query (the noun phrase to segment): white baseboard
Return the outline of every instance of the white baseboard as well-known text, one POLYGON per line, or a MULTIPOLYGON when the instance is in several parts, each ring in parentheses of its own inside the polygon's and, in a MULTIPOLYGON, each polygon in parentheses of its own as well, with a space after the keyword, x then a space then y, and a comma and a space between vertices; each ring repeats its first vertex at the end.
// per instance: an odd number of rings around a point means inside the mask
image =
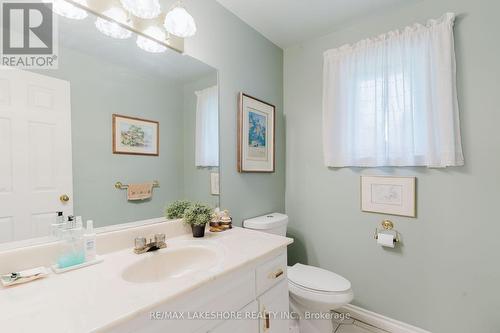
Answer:
POLYGON ((339 308, 338 312, 349 313, 352 318, 392 333, 431 333, 431 332, 402 322, 367 310, 353 305, 348 304, 340 309, 339 308))

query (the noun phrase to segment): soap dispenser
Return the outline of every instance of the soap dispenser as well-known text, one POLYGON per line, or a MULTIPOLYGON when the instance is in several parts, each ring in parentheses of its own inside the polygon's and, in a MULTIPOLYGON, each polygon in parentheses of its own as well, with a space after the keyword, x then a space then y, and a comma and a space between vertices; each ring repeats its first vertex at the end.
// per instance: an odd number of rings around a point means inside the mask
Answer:
POLYGON ((61 238, 62 242, 60 250, 60 254, 57 261, 57 267, 60 269, 64 269, 73 266, 81 264, 85 261, 83 238, 82 237, 82 227, 78 225, 78 221, 75 221, 74 217, 69 217, 67 224, 64 229, 61 230, 61 238))
POLYGON ((66 226, 65 219, 62 211, 59 212, 58 211, 55 219, 55 223, 51 224, 51 232, 53 237, 58 239, 61 238, 61 230, 63 230, 66 226))

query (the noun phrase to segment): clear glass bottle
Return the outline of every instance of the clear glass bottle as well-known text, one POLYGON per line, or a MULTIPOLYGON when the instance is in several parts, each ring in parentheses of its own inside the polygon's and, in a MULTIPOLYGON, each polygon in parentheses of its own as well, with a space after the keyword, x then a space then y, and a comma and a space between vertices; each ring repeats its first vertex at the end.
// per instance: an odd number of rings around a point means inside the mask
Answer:
POLYGON ((67 224, 66 225, 65 219, 63 215, 63 212, 57 212, 55 219, 55 224, 54 222, 51 226, 51 233, 53 238, 60 239, 61 237, 61 230, 65 228, 66 228, 67 224))

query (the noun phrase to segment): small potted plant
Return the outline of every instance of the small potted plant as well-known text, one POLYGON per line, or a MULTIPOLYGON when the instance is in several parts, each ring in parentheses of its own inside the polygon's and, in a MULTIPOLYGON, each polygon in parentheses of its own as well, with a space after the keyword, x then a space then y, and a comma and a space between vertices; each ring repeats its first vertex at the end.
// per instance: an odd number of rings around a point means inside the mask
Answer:
POLYGON ((213 210, 210 206, 200 203, 196 203, 191 205, 185 210, 184 215, 184 222, 189 225, 190 225, 192 229, 193 237, 197 238, 204 237, 206 224, 210 222, 212 216, 213 210))
POLYGON ((165 212, 165 216, 169 219, 180 219, 184 217, 184 214, 187 208, 189 208, 192 204, 190 201, 186 200, 177 200, 166 207, 165 212))

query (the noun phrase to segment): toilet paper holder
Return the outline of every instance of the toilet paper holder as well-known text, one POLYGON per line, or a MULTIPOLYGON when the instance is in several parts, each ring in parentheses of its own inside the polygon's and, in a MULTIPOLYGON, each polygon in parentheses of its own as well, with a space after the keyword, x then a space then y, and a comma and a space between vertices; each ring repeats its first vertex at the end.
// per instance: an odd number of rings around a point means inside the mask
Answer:
POLYGON ((381 233, 392 234, 394 239, 395 244, 400 242, 400 236, 398 231, 394 229, 394 223, 387 219, 381 222, 382 229, 379 229, 377 226, 375 230, 374 237, 376 239, 378 239, 378 234, 381 233))

